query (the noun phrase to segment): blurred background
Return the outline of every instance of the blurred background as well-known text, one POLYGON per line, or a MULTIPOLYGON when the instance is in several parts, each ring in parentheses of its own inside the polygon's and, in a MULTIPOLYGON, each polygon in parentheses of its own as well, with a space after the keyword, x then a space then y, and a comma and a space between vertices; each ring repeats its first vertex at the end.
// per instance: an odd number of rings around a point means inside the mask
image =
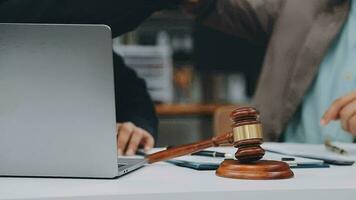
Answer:
POLYGON ((147 20, 135 31, 114 39, 114 51, 120 53, 124 58, 127 65, 134 69, 146 82, 150 94, 155 103, 158 116, 160 121, 157 146, 184 144, 211 137, 216 134, 223 133, 230 130, 230 121, 228 116, 232 109, 238 105, 248 104, 254 92, 259 74, 265 47, 253 44, 230 35, 225 34, 200 24, 180 10, 170 10, 156 13, 147 20))

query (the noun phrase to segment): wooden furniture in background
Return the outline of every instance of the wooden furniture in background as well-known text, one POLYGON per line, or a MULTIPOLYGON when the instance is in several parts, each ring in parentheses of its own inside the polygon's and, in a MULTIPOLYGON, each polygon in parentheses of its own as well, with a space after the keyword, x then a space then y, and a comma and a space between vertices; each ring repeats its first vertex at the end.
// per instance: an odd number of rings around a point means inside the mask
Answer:
POLYGON ((230 131, 231 131, 231 125, 230 114, 233 110, 237 108, 237 105, 227 105, 225 106, 221 106, 216 109, 214 113, 213 120, 213 127, 214 135, 216 135, 230 131))
POLYGON ((159 120, 158 139, 156 145, 160 147, 174 145, 174 146, 181 145, 207 139, 213 137, 213 118, 215 111, 221 107, 227 105, 221 104, 156 104, 156 110, 159 120))
POLYGON ((232 111, 238 107, 238 105, 211 104, 159 104, 155 106, 158 116, 162 117, 177 116, 181 117, 188 116, 205 116, 212 117, 213 121, 213 132, 215 136, 219 134, 224 133, 231 131, 231 127, 230 114, 232 111))

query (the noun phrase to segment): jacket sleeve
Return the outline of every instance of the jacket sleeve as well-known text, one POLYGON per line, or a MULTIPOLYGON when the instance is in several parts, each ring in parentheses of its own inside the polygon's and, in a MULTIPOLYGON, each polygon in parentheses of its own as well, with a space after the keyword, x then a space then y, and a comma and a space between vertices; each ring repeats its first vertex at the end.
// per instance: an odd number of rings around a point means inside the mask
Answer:
POLYGON ((0 0, 0 22, 5 23, 50 23, 73 24, 105 24, 111 27, 113 36, 115 37, 133 30, 154 12, 163 9, 174 7, 181 1, 179 0, 47 0, 43 1, 35 0, 0 0))
POLYGON ((254 43, 263 44, 267 43, 273 29, 274 24, 280 13, 284 4, 285 0, 199 0, 198 3, 187 3, 184 5, 186 10, 197 17, 199 21, 209 26, 219 30, 248 40, 254 43))
POLYGON ((114 62, 115 84, 116 111, 117 122, 124 122, 129 121, 151 133, 154 138, 157 139, 157 134, 158 120, 155 112, 154 105, 147 91, 146 83, 140 78, 137 75, 132 69, 127 67, 122 58, 118 55, 114 53, 114 62))

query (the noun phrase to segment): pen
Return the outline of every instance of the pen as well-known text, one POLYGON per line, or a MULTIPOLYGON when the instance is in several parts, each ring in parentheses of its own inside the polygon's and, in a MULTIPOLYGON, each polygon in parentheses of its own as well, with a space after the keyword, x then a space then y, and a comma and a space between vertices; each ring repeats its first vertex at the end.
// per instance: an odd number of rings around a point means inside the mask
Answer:
POLYGON ((232 154, 220 152, 215 151, 203 150, 204 151, 199 151, 195 153, 190 154, 193 155, 204 156, 209 157, 215 157, 228 158, 232 158, 233 156, 232 154))
POLYGON ((326 139, 324 142, 325 147, 329 150, 338 154, 344 155, 348 153, 347 152, 346 150, 339 147, 335 145, 333 145, 329 139, 326 139))
POLYGON ((316 164, 302 163, 303 164, 299 164, 290 166, 290 168, 329 168, 330 166, 329 164, 325 163, 316 164))

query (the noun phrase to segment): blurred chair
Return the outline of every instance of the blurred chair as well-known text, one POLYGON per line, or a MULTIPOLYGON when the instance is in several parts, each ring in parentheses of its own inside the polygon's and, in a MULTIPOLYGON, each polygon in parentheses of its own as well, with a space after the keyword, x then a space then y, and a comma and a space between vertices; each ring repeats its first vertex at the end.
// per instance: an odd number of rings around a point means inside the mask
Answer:
POLYGON ((223 106, 217 109, 216 110, 214 113, 213 124, 214 134, 215 136, 221 134, 223 134, 227 132, 229 132, 233 129, 231 127, 232 123, 230 119, 230 113, 239 106, 235 105, 235 106, 230 105, 228 106, 223 106))

